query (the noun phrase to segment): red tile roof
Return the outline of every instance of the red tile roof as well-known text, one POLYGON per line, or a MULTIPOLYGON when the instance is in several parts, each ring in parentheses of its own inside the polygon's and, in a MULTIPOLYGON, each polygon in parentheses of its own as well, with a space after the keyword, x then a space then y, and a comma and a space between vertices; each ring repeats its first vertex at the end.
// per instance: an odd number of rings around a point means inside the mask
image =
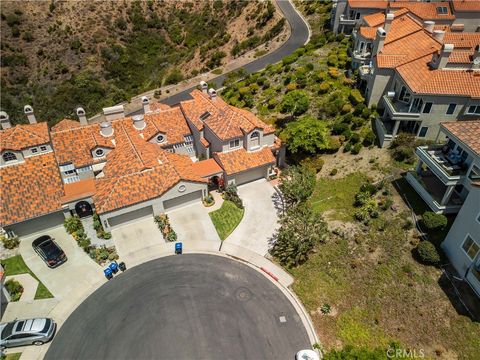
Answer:
POLYGON ((466 145, 474 152, 480 157, 480 120, 475 120, 473 121, 465 121, 447 122, 441 123, 441 126, 448 130, 452 134, 466 145))
POLYGON ((154 102, 150 104, 150 111, 154 112, 156 111, 169 110, 171 107, 169 105, 158 102, 154 102))
POLYGON ((464 48, 468 49, 473 48, 480 43, 480 33, 454 32, 447 32, 445 34, 443 43, 448 44, 454 44, 455 48, 464 48))
POLYGON ((455 15, 451 11, 449 2, 422 2, 400 1, 390 1, 390 8, 405 8, 422 20, 455 20, 455 15), (439 14, 437 10, 438 7, 443 7, 447 10, 446 14, 439 14))
POLYGON ((476 0, 453 0, 452 6, 453 6, 454 11, 459 12, 480 12, 480 1, 476 0))
POLYGON ((0 130, 0 151, 7 150, 21 150, 26 148, 43 144, 49 143, 50 139, 48 130, 48 126, 46 122, 40 122, 42 123, 17 125, 11 128, 3 130, 0 130))
MULTIPOLYGON (((145 115, 144 119, 147 125, 143 131, 145 140, 149 140, 160 133, 166 135, 166 142, 161 146, 172 145, 178 143, 182 143, 185 141, 184 137, 192 134, 180 108, 176 107, 145 115)), ((127 120, 131 122, 131 118, 127 120)))
POLYGON ((192 164, 192 169, 194 173, 202 177, 207 177, 216 174, 223 173, 223 169, 220 166, 215 160, 214 158, 209 158, 211 159, 196 162, 192 164))
POLYGON ((263 148, 260 150, 253 152, 248 152, 243 148, 235 151, 224 153, 215 153, 214 156, 225 171, 229 175, 241 172, 253 168, 275 163, 275 159, 270 148, 263 148))
POLYGON ((376 34, 377 28, 373 27, 360 27, 360 29, 359 31, 360 35, 366 39, 374 40, 376 36, 376 34))
POLYGON ((371 8, 386 9, 388 5, 389 0, 348 0, 348 5, 352 8, 371 8))
POLYGON ((73 120, 69 119, 63 119, 51 128, 51 131, 55 131, 53 132, 67 130, 72 128, 76 128, 81 126, 80 122, 78 121, 73 120))
MULTIPOLYGON (((373 14, 365 15, 363 18, 364 21, 368 26, 373 27, 377 27, 382 26, 385 22, 385 12, 378 12, 373 14)), ((402 9, 391 10, 390 12, 392 12, 395 16, 395 18, 397 18, 404 14, 408 13, 408 9, 406 9, 402 8, 402 9)))
POLYGON ((62 182, 54 154, 55 153, 51 152, 45 154, 26 158, 24 162, 15 165, 0 167, 0 181, 2 190, 0 196, 0 226, 4 226, 51 213, 61 209, 61 203, 60 199, 64 195, 62 182))
POLYGON ((79 181, 74 183, 64 184, 64 195, 61 199, 61 202, 64 204, 72 201, 91 196, 95 193, 95 178, 90 178, 92 179, 87 179, 79 181))

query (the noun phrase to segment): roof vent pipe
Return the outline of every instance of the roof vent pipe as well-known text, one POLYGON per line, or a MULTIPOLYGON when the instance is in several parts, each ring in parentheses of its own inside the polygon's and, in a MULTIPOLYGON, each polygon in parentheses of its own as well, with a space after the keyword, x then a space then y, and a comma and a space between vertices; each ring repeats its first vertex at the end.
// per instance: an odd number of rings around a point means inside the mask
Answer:
POLYGON ((424 21, 423 25, 425 30, 431 34, 432 34, 434 30, 435 22, 433 21, 424 21))
POLYGON ((390 29, 392 22, 394 19, 394 13, 387 13, 385 19, 384 30, 388 33, 390 29))
POLYGON ((145 128, 146 124, 144 120, 144 116, 142 115, 136 115, 132 117, 134 127, 138 130, 142 130, 145 128))
POLYGON ((434 30, 432 34, 433 38, 438 41, 438 42, 443 43, 444 38, 445 34, 445 31, 441 30, 434 30))
POLYGON ((208 91, 208 84, 204 81, 200 81, 200 87, 202 92, 207 93, 208 91))
POLYGON ((9 119, 9 115, 4 111, 1 111, 0 114, 0 124, 2 129, 4 130, 10 128, 11 128, 11 124, 9 119))
POLYGON ((88 125, 88 123, 85 110, 81 107, 79 107, 76 109, 76 113, 79 119, 81 125, 88 125))
POLYGON ((113 135, 114 131, 111 122, 102 122, 100 125, 100 134, 105 137, 109 137, 113 135))
POLYGON ((212 88, 211 87, 208 91, 208 92, 210 99, 214 100, 216 98, 217 94, 216 90, 212 88))
POLYGON ((25 105, 24 108, 24 113, 25 113, 30 124, 34 124, 37 123, 36 119, 34 114, 33 107, 29 105, 25 105))
POLYGON ((151 112, 150 111, 150 102, 148 98, 149 97, 144 96, 141 98, 144 114, 151 112))

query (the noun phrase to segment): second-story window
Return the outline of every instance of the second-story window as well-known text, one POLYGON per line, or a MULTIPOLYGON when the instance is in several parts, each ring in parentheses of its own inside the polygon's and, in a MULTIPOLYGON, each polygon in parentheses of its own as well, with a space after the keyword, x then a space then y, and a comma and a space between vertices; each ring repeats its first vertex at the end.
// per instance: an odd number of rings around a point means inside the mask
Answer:
POLYGON ((33 153, 37 153, 38 151, 38 149, 36 148, 31 148, 31 152, 33 153))
POLYGON ((469 114, 480 115, 480 105, 470 105, 467 110, 467 114, 469 114))
POLYGON ((47 147, 45 146, 40 146, 40 150, 43 151, 47 151, 47 147))
POLYGON ((454 103, 450 103, 448 107, 446 113, 448 115, 453 115, 455 111, 457 105, 454 103))
POLYGON ((423 113, 427 114, 430 113, 431 109, 433 105, 433 103, 431 102, 426 102, 422 112, 423 113))
POLYGON ((406 102, 408 103, 410 100, 410 94, 407 90, 405 86, 402 86, 401 89, 400 94, 398 99, 401 101, 406 102))
POLYGON ((231 140, 229 144, 230 146, 230 148, 236 148, 240 146, 240 140, 238 139, 234 139, 236 140, 231 140))
POLYGON ((18 160, 17 159, 17 158, 15 154, 11 152, 5 152, 2 156, 2 157, 5 162, 12 161, 18 160))

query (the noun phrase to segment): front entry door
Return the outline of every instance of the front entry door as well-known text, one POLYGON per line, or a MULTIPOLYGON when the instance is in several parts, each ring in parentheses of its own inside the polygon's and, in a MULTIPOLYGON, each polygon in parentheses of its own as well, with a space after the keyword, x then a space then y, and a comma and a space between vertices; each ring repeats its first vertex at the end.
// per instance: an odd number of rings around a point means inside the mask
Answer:
POLYGON ((75 206, 75 210, 77 214, 80 218, 89 216, 93 215, 93 210, 90 204, 86 201, 79 201, 75 206))

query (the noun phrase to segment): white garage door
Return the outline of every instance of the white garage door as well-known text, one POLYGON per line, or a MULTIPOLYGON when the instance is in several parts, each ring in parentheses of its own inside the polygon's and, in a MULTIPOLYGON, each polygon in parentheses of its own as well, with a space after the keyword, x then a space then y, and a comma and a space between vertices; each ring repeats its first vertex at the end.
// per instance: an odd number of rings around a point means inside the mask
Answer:
POLYGON ((246 172, 235 175, 234 174, 235 183, 237 186, 242 184, 260 179, 265 177, 267 171, 267 167, 263 167, 255 169, 246 172))
POLYGON ((138 219, 150 216, 153 216, 153 210, 151 206, 147 206, 143 208, 142 208, 129 212, 116 216, 109 218, 108 219, 108 220, 110 227, 115 227, 117 226, 126 224, 133 221, 137 221, 138 219))
POLYGON ((165 211, 169 211, 175 209, 194 203, 201 201, 202 197, 202 190, 199 190, 194 192, 173 198, 174 199, 165 200, 163 203, 164 209, 165 211))

